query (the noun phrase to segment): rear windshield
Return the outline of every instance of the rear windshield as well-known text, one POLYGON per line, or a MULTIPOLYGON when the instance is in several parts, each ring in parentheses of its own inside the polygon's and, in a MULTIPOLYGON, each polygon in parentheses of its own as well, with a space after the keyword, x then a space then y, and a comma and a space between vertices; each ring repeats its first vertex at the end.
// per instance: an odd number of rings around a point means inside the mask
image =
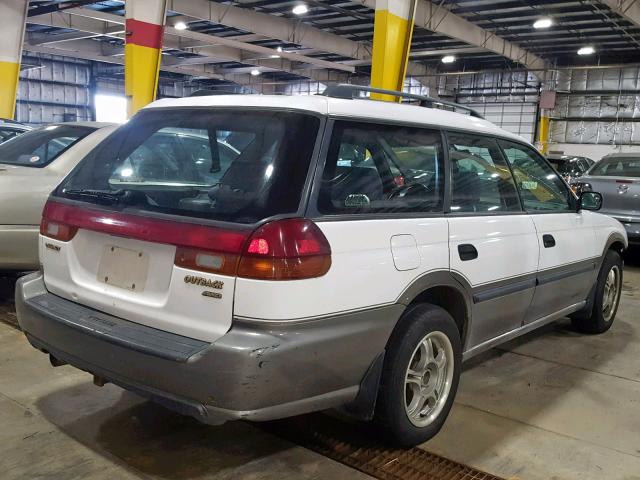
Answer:
POLYGON ((589 172, 589 175, 596 176, 623 176, 640 177, 640 158, 613 158, 611 159, 604 159, 594 165, 589 172))
POLYGON ((253 223, 273 215, 297 212, 299 206, 319 126, 319 119, 309 115, 288 112, 198 109, 158 110, 141 112, 107 139, 84 159, 57 191, 57 195, 100 204, 134 208, 171 214, 242 223, 253 223))
POLYGON ((583 173, 586 169, 583 164, 578 158, 562 159, 558 159, 548 158, 549 163, 554 167, 559 174, 564 175, 574 175, 583 173))
POLYGON ((43 167, 51 163, 62 153, 74 144, 94 131, 94 128, 74 125, 51 125, 27 132, 0 145, 0 163, 33 167, 43 167))

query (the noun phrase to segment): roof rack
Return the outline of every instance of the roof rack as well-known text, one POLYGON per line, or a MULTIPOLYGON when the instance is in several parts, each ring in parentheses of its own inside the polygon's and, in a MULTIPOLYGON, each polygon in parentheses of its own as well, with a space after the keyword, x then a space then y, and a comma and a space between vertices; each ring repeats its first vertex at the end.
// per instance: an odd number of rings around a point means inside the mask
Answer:
POLYGON ((470 115, 478 118, 485 119, 476 109, 463 105, 422 95, 406 93, 397 91, 349 84, 335 84, 327 86, 321 95, 334 98, 349 99, 353 99, 358 98, 357 93, 362 92, 376 93, 390 95, 397 97, 418 100, 421 106, 434 109, 434 105, 438 105, 447 106, 456 109, 461 109, 469 112, 470 115))
POLYGON ((192 97, 208 96, 221 95, 234 95, 238 93, 227 91, 216 90, 208 89, 202 89, 195 91, 187 96, 192 97))

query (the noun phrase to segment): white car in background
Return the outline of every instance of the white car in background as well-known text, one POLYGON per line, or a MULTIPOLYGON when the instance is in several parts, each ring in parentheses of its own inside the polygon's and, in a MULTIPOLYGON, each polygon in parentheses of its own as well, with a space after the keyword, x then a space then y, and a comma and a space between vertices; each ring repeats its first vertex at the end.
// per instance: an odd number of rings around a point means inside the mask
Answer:
POLYGON ((39 265, 38 254, 38 231, 43 207, 49 194, 83 157, 116 128, 110 124, 90 122, 74 122, 54 124, 31 130, 0 145, 0 271, 20 271, 37 269, 39 265))
POLYGON ((7 119, 0 119, 0 144, 5 142, 28 131, 32 130, 32 128, 24 124, 7 119))

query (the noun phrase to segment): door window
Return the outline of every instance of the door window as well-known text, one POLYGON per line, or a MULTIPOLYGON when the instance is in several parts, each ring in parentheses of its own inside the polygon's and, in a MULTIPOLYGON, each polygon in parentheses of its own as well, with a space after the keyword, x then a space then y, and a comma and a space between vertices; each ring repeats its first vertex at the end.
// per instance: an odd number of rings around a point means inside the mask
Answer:
POLYGON ((449 156, 452 172, 452 193, 451 208, 452 212, 473 212, 480 213, 520 211, 521 207, 512 175, 508 166, 502 157, 500 150, 496 142, 492 139, 466 134, 448 133, 450 147, 449 156))
POLYGON ((406 212, 440 212, 443 208, 443 154, 440 131, 399 126, 388 126, 349 122, 336 122, 323 175, 318 207, 320 212, 324 214, 406 212))
POLYGON ((573 195, 552 167, 532 148, 506 141, 499 141, 512 168, 526 211, 544 211, 571 210, 573 195))

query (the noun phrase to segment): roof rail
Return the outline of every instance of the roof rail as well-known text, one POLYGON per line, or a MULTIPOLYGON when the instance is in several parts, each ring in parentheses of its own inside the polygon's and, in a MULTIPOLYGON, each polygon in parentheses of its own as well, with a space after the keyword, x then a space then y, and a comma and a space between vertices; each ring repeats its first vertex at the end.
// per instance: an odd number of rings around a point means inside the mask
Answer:
POLYGON ((406 93, 397 91, 349 84, 335 84, 333 85, 328 85, 321 95, 334 98, 349 99, 357 98, 357 93, 362 92, 376 93, 389 95, 401 98, 411 99, 420 101, 420 106, 434 109, 434 105, 440 105, 463 110, 468 111, 470 115, 478 118, 485 119, 476 109, 463 105, 422 95, 406 93))
POLYGON ((202 89, 195 91, 187 96, 190 97, 210 96, 219 95, 234 95, 238 93, 227 91, 216 90, 208 89, 202 89))

